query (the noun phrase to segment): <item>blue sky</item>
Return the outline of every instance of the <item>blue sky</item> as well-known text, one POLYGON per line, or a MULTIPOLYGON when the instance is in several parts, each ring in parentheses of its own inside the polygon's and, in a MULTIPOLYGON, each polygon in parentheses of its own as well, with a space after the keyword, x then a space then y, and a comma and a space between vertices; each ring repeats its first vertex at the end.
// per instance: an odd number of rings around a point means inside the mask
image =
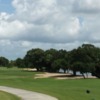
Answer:
POLYGON ((11 0, 0 0, 0 12, 5 12, 12 13, 14 11, 14 7, 13 9, 11 2, 13 1, 11 0))
POLYGON ((41 48, 45 50, 50 48, 61 49, 71 50, 74 48, 76 48, 84 43, 90 43, 95 45, 96 46, 100 47, 100 0, 0 0, 0 56, 4 56, 10 59, 15 59, 18 57, 24 57, 24 56, 29 49, 36 48, 41 48))

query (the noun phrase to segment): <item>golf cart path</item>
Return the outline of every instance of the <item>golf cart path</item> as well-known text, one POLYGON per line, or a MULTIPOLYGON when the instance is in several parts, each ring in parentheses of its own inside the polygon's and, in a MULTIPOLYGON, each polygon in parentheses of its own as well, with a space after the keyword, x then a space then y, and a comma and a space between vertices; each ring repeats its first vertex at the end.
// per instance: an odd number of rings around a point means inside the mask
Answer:
POLYGON ((21 100, 58 100, 58 99, 47 95, 35 92, 25 90, 14 88, 4 86, 0 86, 0 90, 3 91, 13 94, 21 98, 23 99, 21 100))

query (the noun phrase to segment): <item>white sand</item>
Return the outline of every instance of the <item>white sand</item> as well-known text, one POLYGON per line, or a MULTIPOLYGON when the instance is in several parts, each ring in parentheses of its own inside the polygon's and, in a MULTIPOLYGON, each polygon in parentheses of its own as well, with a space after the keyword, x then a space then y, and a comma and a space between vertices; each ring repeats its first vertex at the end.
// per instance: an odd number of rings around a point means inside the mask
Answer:
MULTIPOLYGON (((80 79, 84 77, 82 76, 70 76, 73 74, 69 74, 59 73, 48 73, 46 72, 42 74, 37 74, 35 75, 35 79, 40 78, 48 78, 53 77, 57 79, 80 79)), ((94 76, 88 76, 88 78, 97 78, 94 76)), ((87 78, 87 77, 86 76, 86 78, 87 78)))

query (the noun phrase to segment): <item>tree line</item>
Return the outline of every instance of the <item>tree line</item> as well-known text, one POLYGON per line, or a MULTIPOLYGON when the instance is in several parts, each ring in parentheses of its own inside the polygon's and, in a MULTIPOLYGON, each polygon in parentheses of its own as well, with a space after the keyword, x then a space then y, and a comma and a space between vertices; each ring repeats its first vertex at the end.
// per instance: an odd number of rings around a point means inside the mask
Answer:
MULTIPOLYGON (((61 68, 64 72, 65 73, 70 70, 73 71, 73 75, 77 75, 76 74, 77 71, 81 73, 85 79, 84 73, 92 73, 92 75, 99 77, 100 77, 100 48, 93 46, 95 45, 89 44, 83 44, 83 45, 77 48, 70 51, 65 50, 61 49, 62 50, 51 49, 45 50, 38 48, 32 49, 28 51, 27 52, 23 59, 22 58, 18 58, 14 61, 10 61, 10 64, 7 63, 9 62, 7 59, 6 64, 16 66, 20 68, 36 68, 38 72, 39 71, 55 72, 59 72, 59 71, 61 68)), ((3 66, 1 62, 1 57, 0 59, 0 65, 2 65, 3 66)), ((5 64, 4 66, 6 66, 5 64)))

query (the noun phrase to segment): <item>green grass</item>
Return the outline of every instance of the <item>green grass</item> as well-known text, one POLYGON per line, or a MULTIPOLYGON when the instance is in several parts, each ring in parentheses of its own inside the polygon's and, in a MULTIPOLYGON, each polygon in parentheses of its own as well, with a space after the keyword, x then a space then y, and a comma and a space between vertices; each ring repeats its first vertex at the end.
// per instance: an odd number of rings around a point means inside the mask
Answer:
POLYGON ((0 100, 21 100, 21 99, 14 95, 1 91, 0 92, 0 100))
POLYGON ((34 79, 34 74, 35 76, 36 72, 28 72, 16 69, 1 69, 0 72, 0 85, 6 86, 17 87, 15 88, 20 88, 33 91, 39 92, 51 95, 56 97, 60 100, 99 100, 100 98, 100 80, 98 79, 85 79, 69 80, 58 80, 50 78, 44 79, 34 79), (88 94, 87 95, 86 90, 90 90, 90 93, 88 94))

